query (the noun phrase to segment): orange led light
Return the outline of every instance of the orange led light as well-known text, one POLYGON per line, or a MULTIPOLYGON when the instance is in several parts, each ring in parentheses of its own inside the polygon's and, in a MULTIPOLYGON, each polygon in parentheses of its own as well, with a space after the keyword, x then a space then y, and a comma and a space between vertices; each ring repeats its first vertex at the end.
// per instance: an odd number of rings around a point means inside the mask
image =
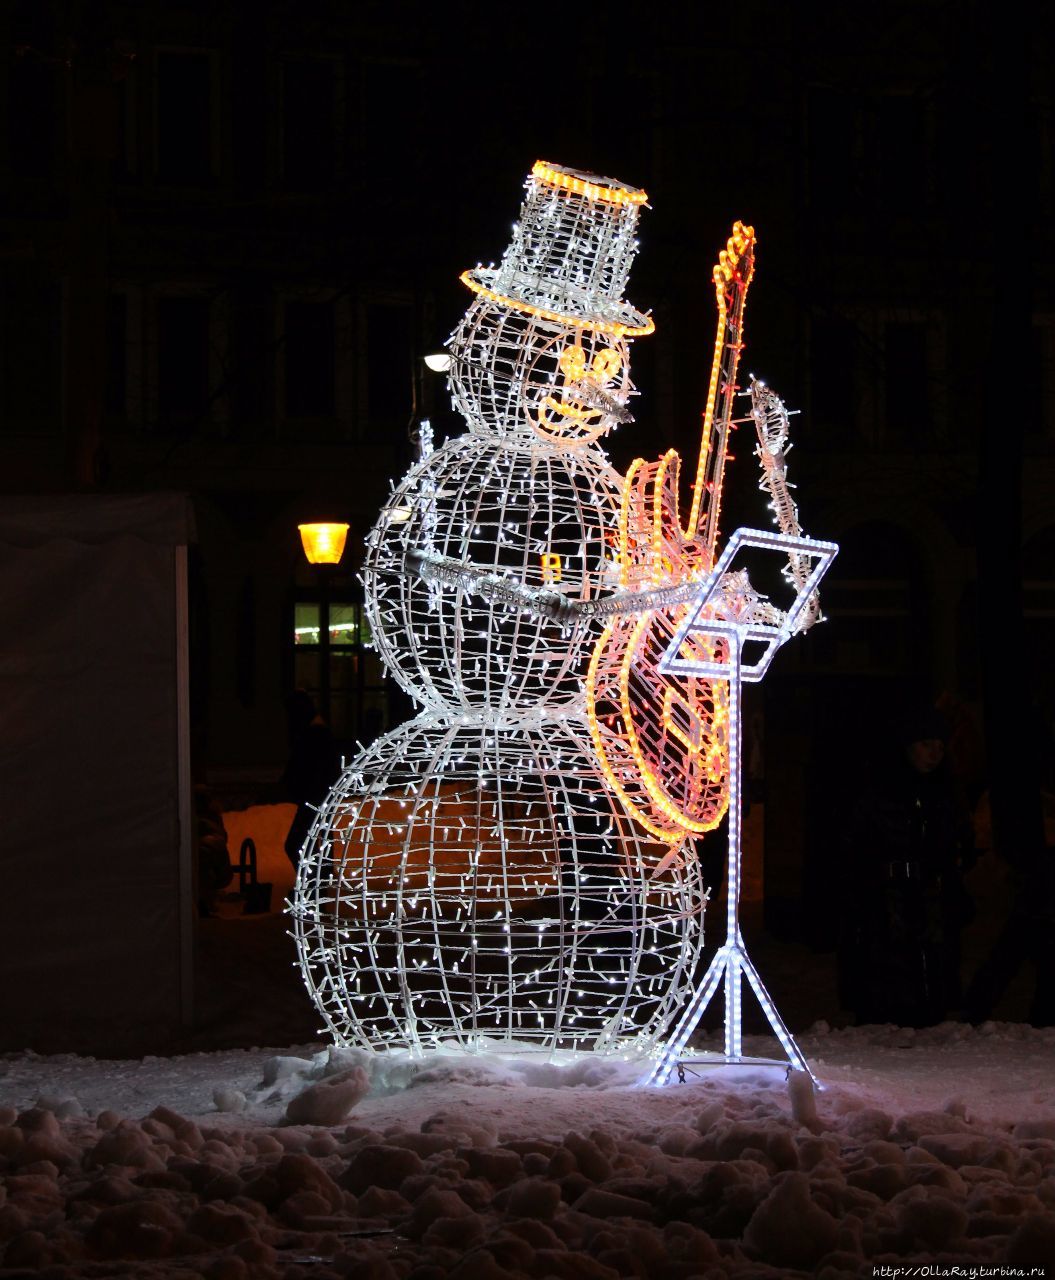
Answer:
MULTIPOLYGON (((703 495, 706 489, 706 470, 716 407, 720 386, 722 358, 726 340, 726 327, 728 316, 726 285, 733 281, 742 262, 746 259, 746 270, 741 283, 745 295, 753 275, 754 228, 737 221, 712 273, 718 310, 718 320, 705 410, 701 447, 689 518, 685 531, 686 537, 694 537, 698 525, 703 495)), ((714 519, 712 526, 716 531, 717 523, 714 519)))
POLYGON ((566 190, 585 196, 588 200, 616 205, 644 205, 647 201, 647 194, 642 190, 607 184, 546 163, 540 160, 535 163, 531 171, 532 177, 552 187, 566 190))
POLYGON ((676 848, 687 836, 712 830, 723 817, 728 801, 725 780, 727 765, 727 697, 724 689, 710 681, 699 682, 710 710, 709 721, 696 710, 701 740, 691 751, 671 753, 668 742, 649 733, 650 724, 683 746, 686 735, 673 723, 667 698, 682 700, 682 695, 664 681, 655 668, 659 648, 650 653, 652 615, 641 618, 615 618, 608 624, 592 656, 587 679, 587 722, 601 770, 629 813, 654 837, 676 848), (636 684, 655 685, 655 699, 642 704, 640 687, 631 688, 632 677, 636 684), (607 714, 599 707, 619 706, 616 714, 607 714))
MULTIPOLYGON (((686 834, 682 823, 661 824, 629 794, 619 773, 612 766, 609 760, 609 752, 613 744, 606 734, 596 709, 596 694, 601 656, 621 619, 608 623, 592 655, 587 680, 587 718, 589 731, 597 753, 598 762, 606 779, 626 809, 651 836, 675 848, 682 842, 686 834)), ((621 745, 622 739, 618 737, 614 740, 621 745)))
POLYGON ((582 402, 583 384, 603 390, 622 367, 621 355, 609 346, 597 352, 588 367, 586 352, 576 340, 563 347, 558 359, 558 366, 566 385, 555 395, 545 395, 536 412, 536 425, 545 438, 558 439, 571 447, 588 440, 597 439, 608 427, 604 409, 582 402), (567 428, 580 428, 576 436, 567 428))
POLYGON ((575 316, 545 308, 500 293, 487 287, 474 278, 471 271, 466 271, 458 278, 473 292, 488 299, 525 314, 557 323, 617 337, 634 337, 645 336, 654 332, 655 324, 651 317, 646 317, 646 323, 641 326, 631 326, 619 322, 575 316))
MULTIPOLYGON (((659 657, 680 613, 658 610, 635 620, 615 619, 595 646, 587 677, 587 716, 602 771, 625 805, 650 834, 673 844, 687 836, 714 829, 728 806, 728 690, 719 682, 697 678, 686 689, 668 681, 659 671, 659 657), (598 707, 618 709, 615 715, 599 716, 598 707)), ((682 526, 679 510, 680 454, 671 449, 654 463, 637 458, 627 471, 619 513, 617 558, 621 587, 681 583, 709 570, 714 559, 721 486, 741 342, 743 308, 753 272, 754 229, 737 221, 712 273, 718 316, 696 479, 687 526, 682 526), (704 495, 708 498, 706 527, 701 529, 704 495)), ((713 662, 713 652, 699 654, 713 662)))
MULTIPOLYGON (((713 785, 720 784, 717 794, 709 804, 701 780, 694 776, 694 765, 701 755, 699 747, 690 754, 688 769, 683 768, 680 762, 670 760, 662 753, 650 753, 646 748, 637 729, 630 689, 631 661, 622 663, 620 674, 620 696, 628 745, 652 804, 664 816, 687 833, 700 834, 715 828, 724 813, 728 802, 723 776, 706 778, 713 785), (670 792, 683 782, 688 782, 688 789, 680 804, 675 804, 670 792), (687 811, 690 805, 702 815, 694 819, 687 811)), ((629 649, 636 656, 654 619, 649 613, 636 622, 629 649)), ((663 728, 670 730, 665 689, 664 695, 659 701, 663 728)), ((717 696, 717 690, 711 685, 712 696, 717 696)))

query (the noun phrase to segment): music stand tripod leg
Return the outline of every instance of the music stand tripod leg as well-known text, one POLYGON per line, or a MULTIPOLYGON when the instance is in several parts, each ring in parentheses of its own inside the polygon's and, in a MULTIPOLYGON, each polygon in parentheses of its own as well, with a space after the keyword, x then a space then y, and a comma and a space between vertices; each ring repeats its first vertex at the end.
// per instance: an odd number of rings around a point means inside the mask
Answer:
POLYGON ((740 964, 747 976, 750 985, 774 1033, 781 1044, 792 1068, 806 1072, 816 1085, 817 1082, 794 1038, 788 1029, 766 989, 753 963, 745 952, 741 951, 740 964))
POLYGON ((642 1082, 646 1085, 662 1085, 666 1083, 673 1068, 714 995, 726 970, 728 962, 727 948, 722 946, 713 957, 696 994, 682 1014, 660 1057, 642 1082))

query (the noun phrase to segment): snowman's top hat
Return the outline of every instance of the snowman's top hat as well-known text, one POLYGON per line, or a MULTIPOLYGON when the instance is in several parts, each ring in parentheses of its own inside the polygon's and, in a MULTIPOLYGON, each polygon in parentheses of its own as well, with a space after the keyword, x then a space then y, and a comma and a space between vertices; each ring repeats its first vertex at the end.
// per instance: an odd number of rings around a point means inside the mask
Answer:
POLYGON ((463 274, 461 280, 475 292, 518 311, 560 323, 621 336, 639 336, 653 332, 654 322, 621 298, 637 248, 635 232, 639 211, 648 199, 645 192, 610 179, 539 161, 534 165, 526 183, 527 193, 512 239, 498 267, 478 267, 463 274))

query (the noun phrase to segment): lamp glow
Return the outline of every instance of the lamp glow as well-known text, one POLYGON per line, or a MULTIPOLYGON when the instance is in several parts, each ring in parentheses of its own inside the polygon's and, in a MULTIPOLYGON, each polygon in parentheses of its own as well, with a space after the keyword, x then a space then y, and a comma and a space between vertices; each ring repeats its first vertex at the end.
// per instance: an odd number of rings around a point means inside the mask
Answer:
POLYGON ((298 525, 305 556, 311 564, 339 564, 344 552, 349 527, 348 523, 318 522, 298 525))

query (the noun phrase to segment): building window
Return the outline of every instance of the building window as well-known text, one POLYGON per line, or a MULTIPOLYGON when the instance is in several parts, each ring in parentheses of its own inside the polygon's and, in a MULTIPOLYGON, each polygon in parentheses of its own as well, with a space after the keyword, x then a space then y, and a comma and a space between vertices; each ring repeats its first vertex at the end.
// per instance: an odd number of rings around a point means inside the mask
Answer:
POLYGON ((193 430, 208 418, 210 409, 209 347, 210 299, 199 296, 159 297, 157 304, 157 417, 160 428, 170 430, 193 430))
POLYGON ((287 187, 297 190, 312 190, 327 186, 339 168, 340 153, 339 96, 339 64, 332 59, 289 56, 283 59, 281 66, 281 177, 287 187))
POLYGON ((821 589, 824 612, 833 621, 830 628, 817 628, 808 639, 812 662, 820 666, 833 666, 843 672, 878 678, 900 674, 927 678, 931 660, 930 612, 919 550, 909 534, 899 527, 876 520, 845 530, 840 538, 840 553, 821 589), (892 576, 883 576, 884 566, 896 566, 892 576))
POLYGON ((410 179, 416 177, 423 146, 420 70, 416 64, 397 61, 366 61, 362 68, 362 148, 376 172, 391 178, 410 179))
POLYGON ((0 281, 0 431, 9 436, 38 436, 55 434, 60 430, 62 407, 62 296, 59 284, 30 274, 10 276, 0 281))
POLYGON ((50 178, 54 171, 58 138, 60 77, 57 62, 44 57, 30 49, 16 55, 8 64, 8 152, 11 171, 19 178, 44 180, 50 178))
POLYGON ((106 354, 106 368, 104 390, 104 410, 109 417, 124 419, 127 414, 128 370, 128 297, 123 293, 111 293, 107 299, 106 354))
POLYGON ((813 317, 810 327, 810 393, 809 412, 804 431, 806 441, 834 440, 845 449, 859 433, 857 394, 857 377, 859 334, 856 325, 847 317, 833 314, 813 317))
POLYGON ((909 442, 930 435, 932 426, 928 363, 927 326, 923 321, 886 321, 884 328, 884 379, 885 437, 888 442, 901 441, 909 442))
POLYGON ((882 96, 875 108, 875 124, 880 165, 874 175, 878 188, 877 195, 881 203, 890 209, 907 211, 929 203, 931 195, 928 178, 928 122, 923 101, 908 94, 882 96))
POLYGON ((1032 444, 1055 439, 1055 414, 1052 409, 1055 398, 1055 324, 1046 319, 1035 319, 1025 336, 1020 358, 1021 411, 1024 419, 1024 434, 1032 444))
POLYGON ((284 415, 287 419, 332 418, 336 410, 336 337, 334 301, 315 301, 289 300, 283 305, 282 362, 284 380, 283 401, 284 415))
POLYGON ((139 170, 138 145, 138 113, 137 109, 139 86, 138 64, 129 58, 118 65, 115 75, 116 82, 114 87, 115 101, 113 156, 111 170, 114 181, 118 183, 128 183, 134 180, 139 170))
POLYGON ((413 401, 413 382, 416 372, 414 367, 413 312, 409 305, 397 303, 370 303, 366 310, 366 436, 374 438, 390 438, 393 427, 406 424, 410 417, 413 401))
POLYGON ((335 595, 331 600, 326 594, 301 592, 293 610, 293 686, 309 692, 339 744, 370 743, 388 727, 389 707, 383 667, 378 653, 370 647, 371 634, 362 603, 335 595))
POLYGON ((861 151, 861 132, 862 114, 860 106, 849 94, 826 86, 813 86, 808 90, 807 104, 808 182, 811 204, 840 209, 862 197, 861 151))
POLYGON ((156 172, 160 181, 167 184, 198 187, 211 185, 216 171, 214 133, 214 57, 207 51, 158 50, 156 57, 156 172))

